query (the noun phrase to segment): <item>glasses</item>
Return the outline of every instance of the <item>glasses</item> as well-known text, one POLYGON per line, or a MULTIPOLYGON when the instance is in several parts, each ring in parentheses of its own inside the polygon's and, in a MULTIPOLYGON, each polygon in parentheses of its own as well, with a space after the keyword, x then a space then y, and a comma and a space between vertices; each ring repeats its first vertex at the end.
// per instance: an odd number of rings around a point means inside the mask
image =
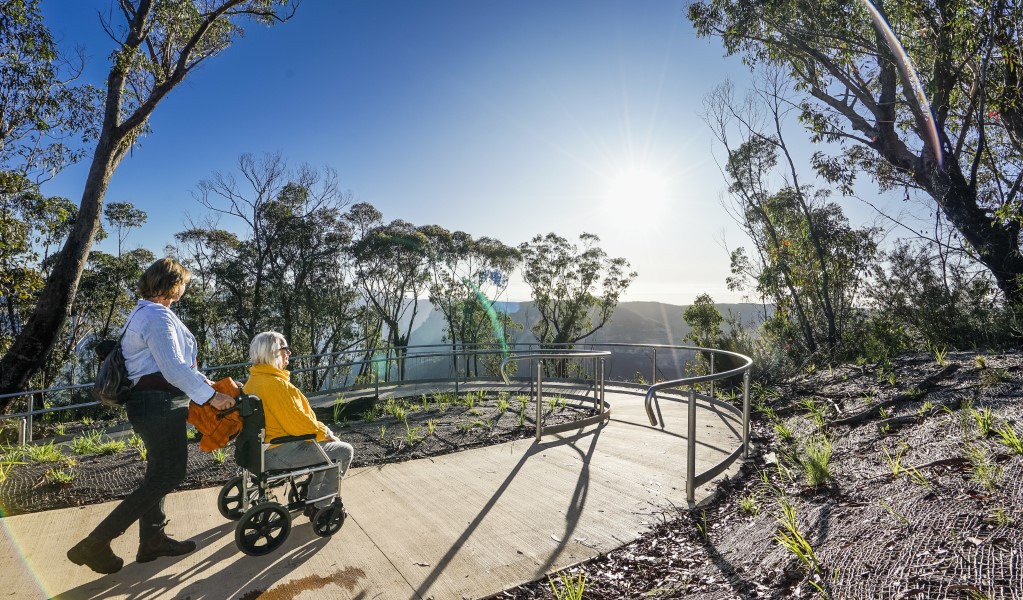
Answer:
POLYGON ((280 348, 280 352, 283 352, 289 355, 293 353, 291 348, 287 346, 283 346, 285 347, 280 348))

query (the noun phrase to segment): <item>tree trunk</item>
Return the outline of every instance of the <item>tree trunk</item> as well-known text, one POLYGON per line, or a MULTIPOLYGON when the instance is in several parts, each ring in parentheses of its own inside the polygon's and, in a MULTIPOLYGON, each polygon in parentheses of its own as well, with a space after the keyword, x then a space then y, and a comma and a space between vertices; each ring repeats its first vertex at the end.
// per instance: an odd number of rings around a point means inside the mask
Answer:
POLYGON ((1023 256, 1020 251, 1020 228, 1017 223, 999 221, 978 206, 976 193, 967 183, 954 159, 950 158, 944 170, 931 163, 922 166, 916 171, 922 174, 917 179, 937 202, 946 216, 976 252, 978 260, 990 270, 999 288, 1005 296, 1006 304, 1015 309, 1023 309, 1023 256))
MULTIPOLYGON (((0 361, 0 394, 12 393, 24 390, 32 376, 42 367, 52 350, 72 307, 79 281, 89 255, 95 234, 99 228, 105 194, 118 159, 115 155, 116 142, 109 131, 105 131, 99 140, 83 193, 77 219, 54 264, 43 290, 29 319, 9 349, 0 361)), ((0 412, 6 412, 13 399, 0 400, 0 412)))

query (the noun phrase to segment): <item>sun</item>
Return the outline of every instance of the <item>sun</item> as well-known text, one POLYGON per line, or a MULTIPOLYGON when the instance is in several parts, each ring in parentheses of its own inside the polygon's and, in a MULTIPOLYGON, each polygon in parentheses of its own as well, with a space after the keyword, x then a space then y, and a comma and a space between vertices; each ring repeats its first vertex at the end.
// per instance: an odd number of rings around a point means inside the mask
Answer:
POLYGON ((638 167, 631 167, 616 174, 610 179, 608 189, 608 202, 609 208, 620 210, 659 210, 663 208, 666 202, 666 182, 663 176, 649 169, 638 167))

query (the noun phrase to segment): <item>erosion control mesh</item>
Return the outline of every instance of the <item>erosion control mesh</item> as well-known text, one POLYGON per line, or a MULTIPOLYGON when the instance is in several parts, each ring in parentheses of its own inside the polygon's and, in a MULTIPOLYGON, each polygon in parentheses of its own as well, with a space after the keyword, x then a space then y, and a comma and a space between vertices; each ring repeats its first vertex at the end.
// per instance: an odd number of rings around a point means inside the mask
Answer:
MULTIPOLYGON (((129 450, 110 455, 68 456, 75 463, 57 462, 25 464, 13 469, 0 487, 0 508, 6 516, 93 503, 122 498, 137 488, 145 473, 145 463, 136 452, 129 450), (46 476, 49 470, 61 470, 72 476, 70 483, 62 483, 46 476)), ((236 468, 230 455, 221 464, 199 449, 197 443, 189 443, 187 477, 178 489, 190 489, 220 485, 233 475, 236 468)))

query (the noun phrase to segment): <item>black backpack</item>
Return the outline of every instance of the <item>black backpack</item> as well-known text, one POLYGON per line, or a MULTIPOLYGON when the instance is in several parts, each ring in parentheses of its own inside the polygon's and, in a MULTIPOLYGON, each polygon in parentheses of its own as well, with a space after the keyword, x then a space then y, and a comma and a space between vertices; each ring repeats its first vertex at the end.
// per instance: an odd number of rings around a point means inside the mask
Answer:
POLYGON ((103 340, 96 345, 95 351, 102 361, 97 373, 92 392, 93 396, 103 405, 113 407, 121 406, 127 401, 133 386, 132 382, 128 375, 121 345, 121 341, 131 320, 138 311, 134 312, 128 320, 120 337, 116 340, 103 340))

